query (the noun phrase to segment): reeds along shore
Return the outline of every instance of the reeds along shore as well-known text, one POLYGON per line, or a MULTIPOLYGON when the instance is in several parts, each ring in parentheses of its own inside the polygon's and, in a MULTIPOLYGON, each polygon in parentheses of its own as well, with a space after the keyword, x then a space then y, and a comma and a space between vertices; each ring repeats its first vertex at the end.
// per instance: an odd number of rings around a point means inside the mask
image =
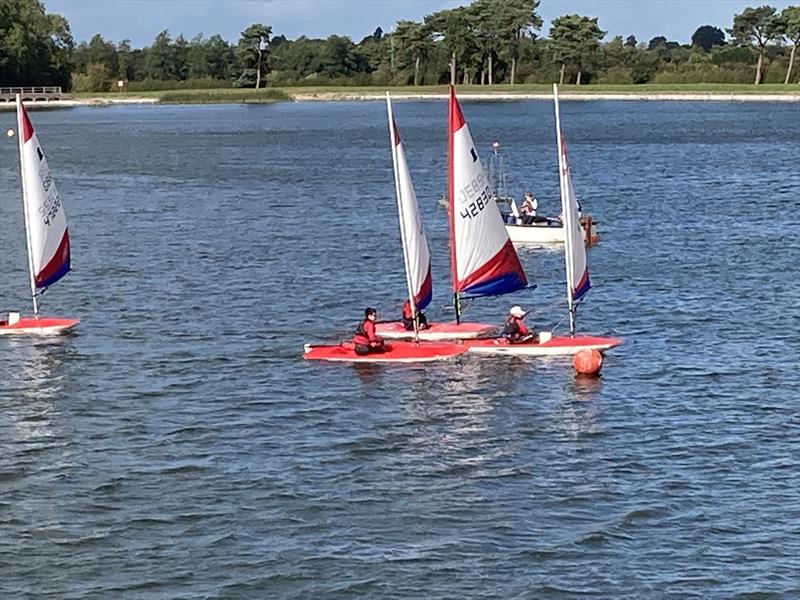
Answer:
MULTIPOLYGON (((445 98, 448 92, 447 86, 391 87, 305 86, 294 87, 247 89, 171 90, 148 92, 94 94, 89 93, 68 95, 61 101, 30 103, 29 108, 84 106, 99 106, 111 104, 157 104, 271 103, 283 101, 366 101, 383 100, 388 89, 397 100, 420 100, 445 98)), ((800 86, 788 89, 782 85, 764 85, 760 86, 712 84, 690 84, 686 85, 612 85, 562 86, 561 98, 565 100, 623 100, 800 102, 800 86)), ((459 94, 462 99, 509 101, 516 100, 549 100, 553 96, 547 85, 501 85, 489 90, 481 86, 459 86, 459 94)), ((14 103, 0 103, 0 109, 13 109, 14 103)))

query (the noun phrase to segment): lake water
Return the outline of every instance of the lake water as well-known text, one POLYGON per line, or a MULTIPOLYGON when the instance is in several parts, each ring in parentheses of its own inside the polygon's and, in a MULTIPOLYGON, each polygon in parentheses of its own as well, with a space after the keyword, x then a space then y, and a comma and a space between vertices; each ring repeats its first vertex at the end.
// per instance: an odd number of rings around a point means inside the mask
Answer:
MULTIPOLYGON (((600 381, 576 380, 566 360, 470 357, 428 366, 360 366, 314 364, 301 360, 302 343, 348 337, 366 305, 376 305, 384 318, 398 314, 404 290, 384 103, 284 103, 267 106, 108 107, 31 113, 68 211, 74 270, 43 297, 44 314, 82 318, 75 335, 56 339, 0 339, 0 598, 20 598, 797 598, 800 594, 800 405, 798 401, 800 257, 800 105, 775 103, 594 102, 561 103, 575 186, 584 209, 600 221, 601 243, 588 253, 594 287, 579 314, 580 331, 622 336, 626 343, 608 354, 600 381)), ((464 112, 484 158, 493 139, 502 141, 513 194, 532 188, 544 213, 559 213, 552 105, 533 102, 464 102, 464 112)), ((432 247, 435 297, 428 316, 450 319, 446 214, 436 203, 444 188, 445 102, 398 102, 395 107, 432 247)), ((29 308, 14 139, 4 137, 0 145, 0 308, 29 308)), ((565 317, 562 253, 529 249, 519 252, 535 290, 473 303, 467 318, 500 323, 512 303, 532 308, 536 327, 551 327, 565 317)), ((2 131, 15 126, 13 112, 0 113, 2 131)))

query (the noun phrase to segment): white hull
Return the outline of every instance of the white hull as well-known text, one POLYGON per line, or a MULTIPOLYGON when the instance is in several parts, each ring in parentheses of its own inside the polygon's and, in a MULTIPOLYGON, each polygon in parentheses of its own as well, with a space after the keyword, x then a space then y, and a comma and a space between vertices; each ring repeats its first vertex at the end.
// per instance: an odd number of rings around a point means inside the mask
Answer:
MULTIPOLYGON (((490 335, 498 329, 497 325, 465 322, 459 324, 453 323, 434 323, 429 323, 429 329, 419 330, 419 340, 428 342, 473 339, 490 335)), ((389 323, 377 323, 376 328, 376 334, 386 339, 401 340, 414 340, 414 332, 407 330, 398 321, 389 323)))
POLYGON ((613 347, 606 344, 599 344, 597 345, 566 347, 556 347, 550 348, 543 346, 536 347, 532 346, 506 346, 470 348, 467 352, 476 354, 489 355, 531 356, 541 357, 552 356, 571 356, 585 349, 593 349, 603 352, 613 347))
MULTIPOLYGON (((512 242, 519 244, 545 244, 564 243, 565 239, 563 226, 551 226, 544 224, 520 225, 506 224, 506 229, 512 242)), ((596 226, 592 222, 591 229, 592 239, 596 241, 597 237, 596 226)), ((587 240, 587 232, 585 228, 582 228, 585 243, 587 240)))
POLYGON ((510 344, 504 339, 498 338, 487 340, 478 340, 471 342, 465 342, 469 353, 489 355, 535 356, 570 356, 586 349, 593 349, 603 352, 619 345, 623 341, 618 338, 608 338, 592 336, 578 336, 574 337, 558 336, 550 339, 546 342, 540 343, 510 344))
MULTIPOLYGON (((450 341, 468 339, 475 339, 487 334, 497 328, 493 328, 485 331, 461 333, 454 332, 450 333, 440 333, 421 331, 419 333, 419 341, 450 341)), ((380 335, 386 339, 397 340, 413 340, 414 336, 413 331, 406 333, 391 333, 380 335)))
POLYGON ((63 326, 55 326, 51 327, 40 327, 14 328, 0 327, 0 336, 27 335, 52 336, 64 334, 70 330, 72 326, 65 327, 63 326))

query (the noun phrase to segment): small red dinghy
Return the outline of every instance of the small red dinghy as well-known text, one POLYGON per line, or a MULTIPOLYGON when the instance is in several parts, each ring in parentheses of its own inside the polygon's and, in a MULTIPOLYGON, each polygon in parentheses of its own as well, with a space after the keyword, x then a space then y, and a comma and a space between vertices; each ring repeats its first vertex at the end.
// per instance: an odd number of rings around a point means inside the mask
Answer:
MULTIPOLYGON (((444 322, 445 323, 429 323, 427 328, 419 330, 418 339, 425 341, 437 341, 471 339, 489 335, 498 328, 493 324, 444 322)), ((376 323, 376 335, 389 339, 414 340, 415 331, 411 330, 406 330, 401 322, 376 323)))
POLYGON ((78 319, 45 317, 39 316, 39 298, 44 291, 57 282, 69 272, 71 267, 69 235, 63 206, 38 138, 19 94, 17 98, 17 132, 19 151, 23 214, 25 227, 29 277, 34 317, 21 317, 18 312, 10 312, 6 318, 0 318, 0 335, 16 334, 49 335, 65 332, 80 323, 78 319))
POLYGON ((78 319, 43 317, 20 317, 12 312, 7 320, 0 320, 0 335, 28 334, 39 335, 49 335, 65 333, 73 328, 79 323, 78 319))
POLYGON ((601 352, 622 344, 622 339, 614 337, 603 337, 575 334, 576 307, 591 287, 588 270, 586 252, 578 217, 578 203, 572 183, 564 138, 561 128, 557 89, 554 83, 554 101, 562 211, 564 221, 566 288, 570 336, 552 336, 550 332, 539 332, 539 342, 511 344, 505 338, 495 338, 479 340, 467 340, 463 343, 468 346, 469 352, 480 354, 531 356, 545 356, 572 355, 586 349, 593 349, 601 352))
POLYGON ((554 336, 541 343, 531 343, 511 344, 504 338, 493 338, 481 340, 468 340, 464 342, 470 353, 483 354, 529 356, 562 356, 575 354, 585 349, 594 349, 601 352, 617 346, 623 342, 621 338, 577 335, 573 336, 554 336))
POLYGON ((365 355, 355 354, 353 342, 346 342, 336 345, 319 345, 305 344, 303 357, 308 360, 321 360, 343 362, 384 363, 403 363, 426 362, 450 359, 464 353, 467 349, 464 345, 448 343, 424 343, 418 344, 414 342, 396 341, 386 345, 387 350, 382 353, 373 353, 365 355))

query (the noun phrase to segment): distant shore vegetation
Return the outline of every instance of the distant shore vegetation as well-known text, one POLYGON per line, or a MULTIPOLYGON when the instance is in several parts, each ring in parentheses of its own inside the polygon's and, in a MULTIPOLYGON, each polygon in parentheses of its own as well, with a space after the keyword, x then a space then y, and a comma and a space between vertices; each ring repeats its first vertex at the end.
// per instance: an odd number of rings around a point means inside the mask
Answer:
POLYGON ((561 83, 578 85, 681 84, 800 84, 796 53, 800 37, 800 6, 790 6, 781 11, 769 6, 751 7, 731 16, 729 24, 700 24, 687 44, 660 36, 641 42, 633 35, 608 39, 597 18, 569 13, 551 21, 547 38, 540 35, 544 23, 538 12, 540 0, 476 0, 468 5, 427 15, 421 22, 400 20, 389 33, 379 28, 359 41, 335 34, 326 39, 298 38, 292 41, 261 22, 248 25, 234 43, 217 36, 172 37, 169 31, 160 32, 149 47, 133 48, 129 40, 114 42, 97 35, 76 45, 65 17, 48 12, 40 0, 0 0, 0 85, 58 85, 70 92, 135 92, 226 88, 349 87, 389 86, 394 87, 431 86, 455 83, 487 89, 502 85, 561 83))

